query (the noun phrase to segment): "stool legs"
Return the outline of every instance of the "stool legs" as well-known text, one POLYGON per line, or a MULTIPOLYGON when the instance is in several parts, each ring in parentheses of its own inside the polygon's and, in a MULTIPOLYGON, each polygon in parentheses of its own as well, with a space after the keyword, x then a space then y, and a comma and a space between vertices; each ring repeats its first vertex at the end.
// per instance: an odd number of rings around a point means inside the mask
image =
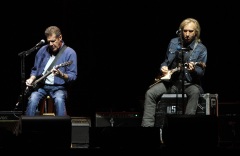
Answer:
POLYGON ((47 96, 47 97, 40 101, 39 105, 39 109, 40 115, 54 115, 55 111, 54 110, 54 103, 53 99, 49 96, 47 96))

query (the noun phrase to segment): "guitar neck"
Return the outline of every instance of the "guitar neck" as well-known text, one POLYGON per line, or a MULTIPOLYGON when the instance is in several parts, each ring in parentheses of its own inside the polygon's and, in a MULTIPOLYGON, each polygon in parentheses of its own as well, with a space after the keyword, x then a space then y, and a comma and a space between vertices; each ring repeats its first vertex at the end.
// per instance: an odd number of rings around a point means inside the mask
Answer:
MULTIPOLYGON (((201 68, 205 68, 206 66, 207 65, 203 62, 194 62, 194 66, 200 66, 201 68)), ((186 63, 183 65, 188 67, 189 63, 186 63)))
POLYGON ((41 77, 35 81, 34 80, 34 84, 36 84, 44 79, 52 73, 52 72, 47 71, 47 73, 46 73, 41 77))
POLYGON ((180 69, 177 67, 175 68, 171 70, 170 69, 170 74, 172 74, 180 69))

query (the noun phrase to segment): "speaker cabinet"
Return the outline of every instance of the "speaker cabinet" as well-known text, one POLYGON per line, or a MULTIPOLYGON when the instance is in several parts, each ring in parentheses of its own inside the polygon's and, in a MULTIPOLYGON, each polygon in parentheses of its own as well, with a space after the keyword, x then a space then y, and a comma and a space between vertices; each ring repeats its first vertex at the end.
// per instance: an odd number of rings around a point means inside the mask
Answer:
POLYGON ((141 125, 142 116, 141 115, 139 112, 97 112, 96 115, 96 127, 140 127, 141 125))
POLYGON ((163 139, 167 147, 182 148, 208 148, 217 147, 218 143, 218 121, 216 116, 206 116, 198 115, 200 116, 190 115, 167 115, 166 119, 166 125, 163 129, 163 139))
POLYGON ((18 120, 0 120, 0 149, 3 148, 15 147, 18 146, 17 138, 16 134, 17 136, 18 126, 18 120))
POLYGON ((240 141, 240 116, 219 116, 219 141, 220 145, 224 145, 229 146, 229 145, 234 146, 238 145, 239 147, 240 141))
POLYGON ((91 124, 91 122, 90 118, 84 117, 74 117, 70 118, 72 119, 72 144, 88 144, 89 142, 89 128, 91 124))
POLYGON ((20 111, 0 111, 0 149, 2 148, 15 147, 15 146, 17 147, 19 143, 18 142, 17 137, 19 129, 18 130, 19 122, 19 118, 22 114, 22 112, 20 111))
POLYGON ((111 149, 136 149, 136 151, 138 151, 144 149, 156 149, 160 148, 160 133, 159 128, 155 127, 90 127, 89 140, 89 144, 91 148, 101 148, 106 149, 104 148, 111 149))
POLYGON ((51 148, 70 148, 71 146, 71 118, 68 116, 32 116, 34 117, 26 116, 21 116, 20 123, 20 129, 21 133, 20 136, 22 140, 22 146, 26 148, 41 148, 41 147, 53 149, 51 148))

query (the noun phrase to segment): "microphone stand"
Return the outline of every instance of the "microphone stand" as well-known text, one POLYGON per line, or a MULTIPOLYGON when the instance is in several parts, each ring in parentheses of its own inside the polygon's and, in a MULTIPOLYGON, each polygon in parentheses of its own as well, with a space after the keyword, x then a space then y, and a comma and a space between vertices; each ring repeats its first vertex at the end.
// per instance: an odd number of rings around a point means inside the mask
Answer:
MULTIPOLYGON (((185 91, 184 82, 184 77, 185 79, 184 72, 185 65, 183 64, 185 64, 184 59, 184 51, 185 51, 189 50, 187 48, 183 48, 183 47, 182 32, 180 28, 180 31, 178 33, 181 43, 181 66, 180 70, 181 69, 180 73, 183 75, 181 75, 182 77, 182 85, 181 83, 182 87, 182 112, 183 116, 185 113, 184 98, 185 91)), ((177 109, 177 106, 176 107, 177 109)))
POLYGON ((184 62, 184 50, 183 49, 181 50, 182 52, 181 56, 182 54, 182 60, 181 64, 182 68, 181 67, 182 77, 182 114, 185 114, 185 108, 184 103, 185 99, 184 101, 184 93, 185 95, 184 91, 185 93, 184 80, 184 67, 185 69, 184 62))
POLYGON ((25 98, 25 86, 26 88, 25 83, 25 76, 26 78, 25 73, 25 57, 29 55, 34 51, 39 49, 41 47, 39 46, 36 45, 36 46, 26 51, 21 52, 17 55, 21 57, 21 94, 19 96, 19 101, 16 105, 17 107, 20 103, 22 106, 22 114, 24 114, 25 98))

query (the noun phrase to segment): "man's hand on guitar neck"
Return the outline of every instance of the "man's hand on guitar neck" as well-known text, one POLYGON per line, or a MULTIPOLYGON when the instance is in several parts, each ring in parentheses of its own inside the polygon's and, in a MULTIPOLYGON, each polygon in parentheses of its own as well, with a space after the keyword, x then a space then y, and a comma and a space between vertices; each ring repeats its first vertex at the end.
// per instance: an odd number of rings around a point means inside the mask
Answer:
POLYGON ((191 72, 195 71, 195 63, 193 62, 188 62, 190 63, 186 63, 188 64, 184 67, 187 68, 188 71, 191 72))
POLYGON ((51 71, 54 75, 55 76, 64 77, 64 74, 57 68, 53 68, 51 71))
POLYGON ((206 64, 202 62, 188 62, 190 63, 185 63, 184 66, 189 72, 191 72, 195 71, 195 67, 198 66, 202 67, 200 68, 205 68, 206 66, 206 64))

